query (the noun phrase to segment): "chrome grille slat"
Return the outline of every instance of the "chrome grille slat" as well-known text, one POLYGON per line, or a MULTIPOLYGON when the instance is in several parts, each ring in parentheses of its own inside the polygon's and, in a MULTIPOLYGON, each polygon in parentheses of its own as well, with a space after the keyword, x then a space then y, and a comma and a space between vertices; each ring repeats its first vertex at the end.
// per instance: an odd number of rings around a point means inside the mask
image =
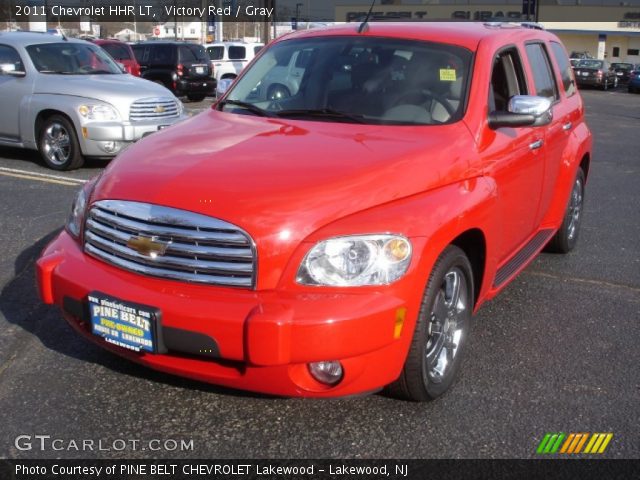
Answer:
POLYGON ((250 288, 252 287, 252 281, 250 278, 238 277, 228 277, 211 275, 195 274, 191 274, 187 272, 181 272, 158 268, 149 267, 125 260, 102 251, 90 245, 85 245, 85 251, 91 255, 121 268, 145 275, 187 282, 250 288))
POLYGON ((148 119, 152 119, 171 118, 179 116, 179 110, 178 103, 174 100, 168 97, 158 97, 156 98, 147 98, 136 101, 130 106, 129 117, 131 121, 142 121, 148 119), (155 112, 159 108, 165 109, 161 112, 155 112))
POLYGON ((238 227, 215 218, 181 210, 138 202, 104 200, 96 202, 89 211, 85 225, 84 244, 85 252, 94 257, 121 268, 145 275, 196 283, 251 288, 255 286, 255 250, 252 239, 238 227), (128 246, 130 240, 140 236, 167 244, 166 251, 152 258, 128 246))
MULTIPOLYGON (((250 248, 233 248, 213 247, 204 245, 200 245, 181 243, 173 243, 169 245, 167 252, 185 254, 205 258, 220 258, 247 259, 249 260, 253 258, 253 254, 250 248)), ((111 228, 92 219, 89 219, 86 224, 91 232, 100 236, 121 244, 126 245, 132 234, 122 232, 111 228)))
POLYGON ((93 218, 112 227, 115 227, 133 233, 139 233, 153 235, 163 238, 168 238, 190 242, 191 241, 214 241, 222 243, 235 244, 246 244, 246 238, 241 234, 236 234, 195 230, 191 231, 186 229, 154 224, 147 224, 137 221, 114 215, 103 210, 93 208, 90 213, 89 218, 93 218))
POLYGON ((92 245, 107 251, 112 254, 150 266, 154 267, 160 264, 164 266, 186 271, 204 272, 226 274, 232 275, 237 274, 251 274, 253 269, 251 264, 235 263, 227 263, 211 261, 202 261, 179 257, 176 257, 166 254, 155 259, 141 255, 126 246, 104 239, 88 231, 85 240, 92 245))

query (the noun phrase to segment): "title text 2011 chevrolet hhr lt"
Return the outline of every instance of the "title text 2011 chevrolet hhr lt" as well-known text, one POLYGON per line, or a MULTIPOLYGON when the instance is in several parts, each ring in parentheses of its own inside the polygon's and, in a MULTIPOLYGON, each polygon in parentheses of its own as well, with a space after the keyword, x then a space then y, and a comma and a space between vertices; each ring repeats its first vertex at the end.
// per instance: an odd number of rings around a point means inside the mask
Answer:
POLYGON ((302 32, 279 39, 263 50, 213 109, 133 145, 77 195, 66 229, 44 250, 36 268, 42 300, 61 307, 66 319, 79 333, 114 353, 159 370, 235 388, 282 395, 328 397, 374 391, 386 386, 398 396, 414 400, 434 399, 450 387, 461 361, 473 312, 507 285, 544 247, 566 253, 575 246, 582 216, 583 195, 591 157, 591 139, 566 52, 555 36, 540 30, 502 24, 384 24, 349 25, 302 32))

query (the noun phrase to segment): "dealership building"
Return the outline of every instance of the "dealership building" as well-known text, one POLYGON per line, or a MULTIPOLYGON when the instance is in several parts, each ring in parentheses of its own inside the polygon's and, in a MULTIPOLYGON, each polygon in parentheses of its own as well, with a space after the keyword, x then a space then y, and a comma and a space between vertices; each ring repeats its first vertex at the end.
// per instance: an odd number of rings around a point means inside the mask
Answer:
MULTIPOLYGON (((378 0, 373 11, 373 17, 405 18, 429 20, 524 21, 535 21, 559 36, 569 51, 587 52, 594 57, 615 62, 640 63, 640 0, 423 0, 378 0)), ((371 0, 339 0, 335 6, 335 21, 355 21, 366 16, 371 0)))

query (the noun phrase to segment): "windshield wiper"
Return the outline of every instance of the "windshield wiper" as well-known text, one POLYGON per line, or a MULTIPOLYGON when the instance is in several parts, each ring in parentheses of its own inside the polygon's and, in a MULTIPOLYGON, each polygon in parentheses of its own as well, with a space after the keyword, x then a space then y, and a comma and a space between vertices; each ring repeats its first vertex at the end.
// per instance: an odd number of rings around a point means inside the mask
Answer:
POLYGON ((296 117, 327 118, 327 119, 346 120, 355 123, 365 123, 364 117, 361 115, 352 114, 331 109, 325 108, 321 109, 306 109, 284 110, 276 112, 274 113, 279 117, 283 117, 287 118, 296 117))
POLYGON ((76 73, 72 72, 61 71, 51 70, 40 70, 39 73, 48 74, 53 74, 68 75, 72 75, 76 73))
POLYGON ((262 109, 253 104, 246 102, 235 100, 224 100, 219 103, 219 107, 221 108, 227 105, 237 106, 243 108, 259 116, 274 117, 273 113, 262 109))

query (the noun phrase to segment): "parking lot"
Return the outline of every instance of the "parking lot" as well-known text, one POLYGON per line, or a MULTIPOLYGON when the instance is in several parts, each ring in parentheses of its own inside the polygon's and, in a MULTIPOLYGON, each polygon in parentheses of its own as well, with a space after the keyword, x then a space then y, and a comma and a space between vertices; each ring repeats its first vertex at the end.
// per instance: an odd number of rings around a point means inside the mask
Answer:
MULTIPOLYGON (((637 185, 640 178, 640 97, 620 88, 615 91, 584 90, 583 95, 595 143, 579 248, 567 256, 543 254, 496 299, 485 305, 477 315, 460 378, 450 392, 430 405, 404 402, 380 395, 326 401, 273 398, 228 390, 155 372, 113 356, 74 334, 57 309, 41 305, 34 285, 34 259, 65 222, 73 196, 82 183, 101 171, 105 164, 94 160, 78 171, 59 173, 44 168, 36 152, 0 148, 0 408, 4 413, 0 458, 141 458, 145 457, 278 458, 533 458, 541 438, 548 432, 610 432, 615 434, 605 456, 611 458, 640 458, 640 348, 640 190, 637 185), (15 439, 21 435, 47 435, 64 441, 88 439, 104 442, 102 451, 51 450, 33 442, 33 448, 17 449, 15 439), (193 447, 147 451, 151 440, 186 440, 193 447), (116 439, 140 440, 137 448, 115 449, 116 439)), ((212 100, 185 104, 194 113, 206 109, 212 100)))

